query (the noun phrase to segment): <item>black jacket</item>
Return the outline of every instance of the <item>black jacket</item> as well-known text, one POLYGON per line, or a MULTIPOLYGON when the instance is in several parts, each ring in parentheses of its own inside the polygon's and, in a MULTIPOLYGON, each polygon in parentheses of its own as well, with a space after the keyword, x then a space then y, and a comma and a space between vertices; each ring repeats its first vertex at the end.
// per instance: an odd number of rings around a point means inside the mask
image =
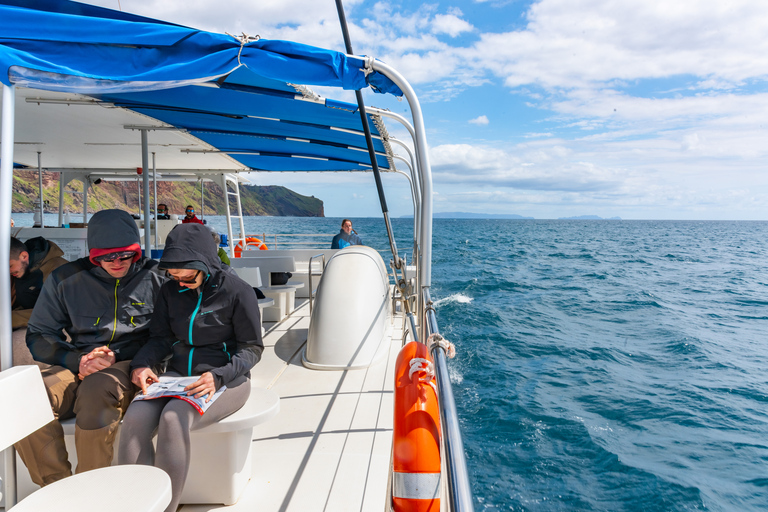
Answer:
POLYGON ((250 370, 260 359, 263 348, 260 317, 257 298, 252 288, 227 267, 223 267, 217 255, 217 249, 208 229, 204 225, 190 223, 177 226, 168 234, 160 268, 206 268, 204 283, 197 289, 187 289, 171 279, 163 285, 156 303, 150 329, 151 335, 148 342, 133 359, 131 368, 156 367, 169 356, 168 369, 183 375, 200 375, 208 370, 214 375, 217 389, 244 375, 250 377, 250 370))
MULTIPOLYGON (((95 265, 86 257, 61 266, 52 272, 45 283, 29 320, 26 341, 32 355, 36 361, 65 367, 77 374, 81 357, 99 346, 107 345, 114 352, 117 361, 130 360, 149 337, 149 324, 154 302, 162 284, 167 279, 157 272, 158 262, 145 258, 140 259, 132 264, 125 277, 113 278, 100 266, 95 265), (67 340, 65 333, 71 337, 71 341, 67 340)), ((88 227, 88 248, 118 248, 140 243, 139 231, 128 213, 118 210, 102 210, 93 216, 88 227)))

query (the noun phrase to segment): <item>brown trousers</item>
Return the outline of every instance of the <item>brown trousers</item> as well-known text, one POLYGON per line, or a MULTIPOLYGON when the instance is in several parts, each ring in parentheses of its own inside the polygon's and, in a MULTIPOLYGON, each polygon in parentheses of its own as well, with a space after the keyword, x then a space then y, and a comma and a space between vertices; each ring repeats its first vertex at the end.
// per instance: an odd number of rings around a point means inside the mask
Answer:
POLYGON ((41 371, 52 408, 54 420, 14 445, 29 471, 33 482, 43 487, 72 474, 65 445, 63 429, 59 420, 75 417, 75 442, 78 461, 76 473, 109 466, 113 457, 113 445, 120 420, 134 396, 136 389, 130 381, 129 369, 130 361, 120 361, 81 380, 68 369, 58 366, 52 366, 41 371))

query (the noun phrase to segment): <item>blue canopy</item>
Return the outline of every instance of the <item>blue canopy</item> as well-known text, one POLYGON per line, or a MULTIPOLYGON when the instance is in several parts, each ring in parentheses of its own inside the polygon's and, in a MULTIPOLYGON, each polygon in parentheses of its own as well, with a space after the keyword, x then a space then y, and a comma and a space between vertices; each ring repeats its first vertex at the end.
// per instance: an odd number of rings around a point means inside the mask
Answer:
MULTIPOLYGON (((72 7, 81 5, 64 0, 43 2, 50 9, 61 6, 59 12, 37 9, 37 1, 30 7, 18 6, 15 0, 0 0, 0 82, 11 85, 10 68, 16 66, 59 75, 128 82, 178 82, 207 80, 227 74, 241 65, 264 77, 291 83, 361 89, 368 85, 364 70, 364 60, 337 52, 286 41, 259 40, 243 43, 231 36, 207 32, 139 17, 112 16, 108 9, 84 9, 82 14, 71 14, 72 7)), ((397 93, 395 85, 382 87, 397 93)), ((82 93, 76 86, 65 90, 82 93)))
MULTIPOLYGON (((21 0, 0 0, 0 82, 37 89, 83 94, 150 117, 182 129, 253 170, 288 171, 319 170, 361 170, 371 168, 357 105, 311 97, 308 102, 298 84, 328 86, 352 90, 371 86, 376 92, 402 93, 386 76, 373 72, 365 73, 365 59, 292 42, 263 40, 242 42, 231 36, 212 33, 65 0, 41 0, 28 7, 21 0)), ((378 165, 383 170, 390 168, 385 145, 371 122, 378 165)))

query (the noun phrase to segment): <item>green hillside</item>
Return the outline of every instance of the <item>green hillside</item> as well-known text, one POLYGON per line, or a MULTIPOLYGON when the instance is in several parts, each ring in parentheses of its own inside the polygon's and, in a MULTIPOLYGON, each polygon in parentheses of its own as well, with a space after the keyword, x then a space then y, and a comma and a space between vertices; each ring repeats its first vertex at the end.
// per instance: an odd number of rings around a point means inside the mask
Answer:
MULTIPOLYGON (((256 186, 240 185, 242 213, 253 216, 287 216, 324 217, 324 208, 322 200, 312 197, 304 196, 284 187, 276 186, 256 186)), ((171 213, 183 214, 186 206, 191 203, 199 212, 203 201, 206 214, 225 214, 224 196, 220 187, 211 183, 205 183, 202 199, 199 183, 177 182, 157 182, 158 201, 167 204, 171 213)), ((92 184, 88 193, 88 208, 90 212, 108 208, 118 208, 134 213, 139 213, 141 181, 129 182, 103 181, 98 184, 92 184)), ((38 202, 38 175, 36 171, 14 171, 12 212, 33 212, 38 202)), ((43 193, 47 211, 59 209, 59 190, 58 173, 43 172, 43 193)), ((72 212, 82 212, 82 183, 73 181, 65 189, 64 206, 72 212)))

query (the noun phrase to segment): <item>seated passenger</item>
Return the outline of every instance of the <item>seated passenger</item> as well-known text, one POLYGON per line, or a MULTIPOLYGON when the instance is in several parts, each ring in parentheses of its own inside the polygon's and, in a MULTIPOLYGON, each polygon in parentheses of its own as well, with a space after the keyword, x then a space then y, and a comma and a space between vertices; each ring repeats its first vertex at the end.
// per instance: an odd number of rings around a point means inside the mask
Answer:
POLYGON ((339 234, 335 235, 332 241, 331 249, 340 249, 352 245, 363 245, 363 242, 356 232, 352 227, 352 222, 348 219, 344 219, 342 222, 339 234))
POLYGON ((36 237, 23 242, 11 236, 9 257, 10 263, 12 306, 12 328, 17 329, 26 327, 33 308, 38 298, 44 282, 53 270, 68 262, 63 257, 64 253, 55 243, 49 241, 42 237, 36 237))
POLYGON ((9 257, 10 263, 11 285, 13 364, 17 366, 35 364, 26 344, 26 328, 33 308, 36 303, 44 282, 53 270, 68 262, 63 257, 63 252, 56 244, 41 237, 30 238, 25 243, 11 236, 9 257))
POLYGON ((209 231, 203 226, 182 224, 174 228, 168 235, 160 265, 172 279, 163 286, 158 297, 152 322, 150 339, 134 358, 131 367, 132 382, 144 392, 151 383, 158 381, 159 367, 168 359, 166 375, 200 377, 186 388, 187 394, 208 399, 224 385, 225 390, 202 415, 188 402, 175 398, 162 398, 132 402, 126 414, 120 435, 119 463, 153 465, 168 472, 172 483, 172 499, 166 511, 176 512, 190 465, 190 430, 213 423, 235 412, 245 404, 250 393, 250 370, 260 359, 263 348, 258 301, 252 288, 227 267, 222 267, 209 231), (151 441, 156 432, 158 437, 156 452, 151 441))
POLYGON ((187 205, 185 212, 185 216, 182 220, 182 224, 193 223, 203 224, 202 220, 196 217, 194 207, 191 205, 187 205))
POLYGON ((93 215, 87 228, 88 256, 66 264, 54 270, 46 281, 28 323, 26 344, 35 360, 52 366, 42 371, 55 420, 14 445, 29 470, 34 483, 43 486, 72 475, 60 419, 76 417, 75 442, 77 454, 77 473, 108 466, 112 463, 114 442, 121 417, 136 392, 129 375, 130 360, 149 336, 149 323, 156 297, 165 278, 155 271, 158 262, 141 256, 139 229, 129 213, 115 209, 100 211, 93 215))
POLYGON ((167 206, 163 203, 159 203, 157 207, 156 219, 161 220, 170 220, 170 215, 169 215, 167 206))
POLYGON ((223 247, 220 246, 221 242, 221 238, 218 232, 213 227, 208 226, 208 228, 211 232, 214 241, 218 250, 218 256, 221 262, 229 266, 231 263, 230 259, 223 247))

